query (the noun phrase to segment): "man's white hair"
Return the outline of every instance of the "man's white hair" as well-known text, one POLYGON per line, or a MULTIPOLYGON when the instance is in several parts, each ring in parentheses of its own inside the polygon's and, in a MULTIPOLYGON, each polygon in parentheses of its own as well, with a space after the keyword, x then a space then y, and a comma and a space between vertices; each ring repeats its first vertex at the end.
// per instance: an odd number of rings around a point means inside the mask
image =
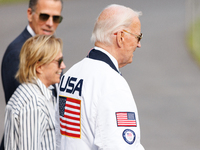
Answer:
POLYGON ((91 39, 92 42, 98 42, 96 41, 103 43, 107 45, 111 45, 112 43, 111 39, 111 35, 121 29, 125 29, 129 27, 133 22, 133 18, 136 17, 138 17, 143 14, 142 13, 137 11, 135 11, 127 7, 121 5, 114 4, 107 6, 100 14, 97 19, 95 24, 91 39))

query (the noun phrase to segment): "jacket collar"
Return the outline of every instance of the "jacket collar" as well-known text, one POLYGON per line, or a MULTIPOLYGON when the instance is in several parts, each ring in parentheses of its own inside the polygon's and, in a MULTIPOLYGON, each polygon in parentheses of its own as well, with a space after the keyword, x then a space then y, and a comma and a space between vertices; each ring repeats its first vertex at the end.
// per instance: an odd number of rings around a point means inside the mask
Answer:
POLYGON ((87 56, 89 58, 105 62, 106 63, 113 69, 120 74, 119 70, 117 68, 112 61, 108 56, 108 55, 101 51, 100 50, 92 49, 87 56))

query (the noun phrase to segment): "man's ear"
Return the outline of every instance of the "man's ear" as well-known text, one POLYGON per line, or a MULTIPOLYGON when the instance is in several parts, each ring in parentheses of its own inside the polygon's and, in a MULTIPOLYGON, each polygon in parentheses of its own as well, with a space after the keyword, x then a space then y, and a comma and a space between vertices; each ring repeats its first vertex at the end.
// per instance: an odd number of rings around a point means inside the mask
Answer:
POLYGON ((31 8, 28 8, 27 11, 27 17, 29 22, 32 22, 32 19, 33 13, 31 8))
POLYGON ((116 39, 117 45, 121 48, 123 46, 124 38, 124 33, 121 31, 119 31, 115 34, 118 34, 116 35, 116 39))

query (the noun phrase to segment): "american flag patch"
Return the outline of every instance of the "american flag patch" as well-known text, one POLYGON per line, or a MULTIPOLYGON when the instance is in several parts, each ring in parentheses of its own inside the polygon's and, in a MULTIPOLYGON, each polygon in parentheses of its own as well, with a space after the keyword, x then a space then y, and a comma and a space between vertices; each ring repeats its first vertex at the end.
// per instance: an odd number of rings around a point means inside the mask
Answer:
POLYGON ((65 97, 59 96, 59 101, 60 119, 60 130, 61 134, 67 136, 75 138, 81 138, 81 101, 79 100, 67 97, 65 97))
POLYGON ((136 121, 135 114, 134 112, 116 112, 117 126, 120 127, 125 127, 123 126, 130 127, 137 127, 136 121))

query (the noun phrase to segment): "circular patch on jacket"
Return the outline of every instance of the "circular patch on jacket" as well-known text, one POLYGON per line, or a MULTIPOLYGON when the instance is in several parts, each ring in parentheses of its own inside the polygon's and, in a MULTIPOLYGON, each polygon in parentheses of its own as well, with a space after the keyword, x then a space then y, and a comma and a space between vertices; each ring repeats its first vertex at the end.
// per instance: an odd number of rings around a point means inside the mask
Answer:
POLYGON ((135 131, 129 130, 131 129, 127 129, 125 130, 124 130, 122 135, 125 141, 126 142, 131 145, 132 144, 134 143, 136 136, 134 132, 135 131))

